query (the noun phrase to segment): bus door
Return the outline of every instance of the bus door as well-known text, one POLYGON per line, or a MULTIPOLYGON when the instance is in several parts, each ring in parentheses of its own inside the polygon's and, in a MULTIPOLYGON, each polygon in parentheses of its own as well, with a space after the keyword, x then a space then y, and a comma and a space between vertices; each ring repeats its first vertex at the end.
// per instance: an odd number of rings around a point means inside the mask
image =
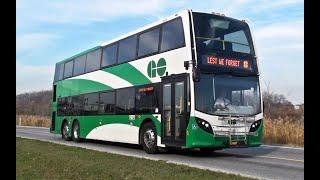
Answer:
POLYGON ((162 127, 162 143, 168 146, 176 146, 180 147, 185 145, 186 132, 187 116, 186 110, 187 108, 187 75, 172 75, 168 76, 162 77, 161 87, 162 109, 162 113, 161 117, 162 117, 161 123, 162 127))

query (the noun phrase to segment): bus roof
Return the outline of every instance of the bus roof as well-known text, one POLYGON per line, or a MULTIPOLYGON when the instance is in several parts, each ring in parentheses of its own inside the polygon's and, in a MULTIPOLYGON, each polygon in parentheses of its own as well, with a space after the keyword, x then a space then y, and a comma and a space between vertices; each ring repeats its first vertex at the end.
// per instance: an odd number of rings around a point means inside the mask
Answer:
POLYGON ((122 35, 110 40, 105 42, 101 44, 101 46, 105 46, 109 44, 111 44, 118 41, 122 39, 124 39, 130 36, 138 33, 148 29, 156 26, 163 23, 182 15, 182 14, 186 12, 191 11, 190 9, 185 9, 187 10, 183 10, 166 17, 160 19, 154 22, 141 27, 135 30, 122 35))
POLYGON ((94 47, 84 51, 72 56, 61 61, 57 62, 57 64, 63 63, 73 59, 81 56, 97 49, 101 48, 101 46, 97 46, 95 47, 94 47))
MULTIPOLYGON (((122 35, 116 38, 112 39, 97 46, 84 51, 72 56, 61 61, 57 62, 57 64, 64 63, 68 61, 78 57, 95 50, 107 45, 111 44, 118 41, 122 39, 124 39, 130 36, 140 32, 158 25, 170 20, 173 19, 179 15, 181 15, 186 12, 193 11, 190 9, 186 9, 169 16, 168 16, 150 24, 148 24, 142 27, 135 30, 122 35)), ((211 13, 207 13, 205 14, 209 14, 211 13)), ((199 13, 201 12, 196 12, 199 13)), ((231 17, 226 17, 229 18, 231 17)), ((202 11, 201 13, 203 13, 202 11)), ((232 17, 231 19, 233 19, 232 17)))
POLYGON ((125 38, 142 31, 146 29, 150 28, 167 21, 171 19, 172 19, 177 16, 177 15, 190 10, 185 10, 181 11, 165 18, 163 18, 157 21, 150 24, 144 26, 135 30, 125 34, 113 39, 103 43, 102 44, 84 51, 72 56, 61 61, 57 62, 57 64, 64 63, 68 61, 78 57, 95 50, 112 43, 125 38))

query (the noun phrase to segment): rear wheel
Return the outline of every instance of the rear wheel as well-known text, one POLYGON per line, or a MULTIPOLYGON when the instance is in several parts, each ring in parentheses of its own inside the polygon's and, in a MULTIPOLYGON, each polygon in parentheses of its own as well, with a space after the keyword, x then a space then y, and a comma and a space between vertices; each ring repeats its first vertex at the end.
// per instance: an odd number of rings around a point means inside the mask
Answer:
POLYGON ((72 137, 73 141, 78 142, 80 142, 81 141, 80 136, 80 127, 78 121, 77 121, 73 124, 72 133, 72 137))
POLYGON ((71 139, 68 135, 69 129, 67 121, 65 121, 62 126, 62 132, 61 130, 62 138, 63 139, 67 141, 70 141, 71 139))
POLYGON ((155 127, 153 123, 149 122, 144 125, 143 125, 140 136, 140 141, 143 147, 144 151, 148 153, 149 154, 154 154, 159 152, 159 150, 157 146, 157 135, 155 127))

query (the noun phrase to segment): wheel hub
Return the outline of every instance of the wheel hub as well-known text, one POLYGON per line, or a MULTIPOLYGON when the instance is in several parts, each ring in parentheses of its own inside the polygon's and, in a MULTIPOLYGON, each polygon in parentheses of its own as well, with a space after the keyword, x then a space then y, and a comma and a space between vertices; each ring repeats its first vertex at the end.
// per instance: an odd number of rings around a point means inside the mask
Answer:
POLYGON ((67 137, 69 129, 66 123, 65 126, 63 128, 63 134, 66 138, 67 137))
POLYGON ((75 125, 73 134, 76 139, 78 138, 78 126, 76 126, 75 125))
POLYGON ((144 142, 148 148, 151 148, 155 142, 155 134, 152 129, 147 130, 144 134, 144 142))

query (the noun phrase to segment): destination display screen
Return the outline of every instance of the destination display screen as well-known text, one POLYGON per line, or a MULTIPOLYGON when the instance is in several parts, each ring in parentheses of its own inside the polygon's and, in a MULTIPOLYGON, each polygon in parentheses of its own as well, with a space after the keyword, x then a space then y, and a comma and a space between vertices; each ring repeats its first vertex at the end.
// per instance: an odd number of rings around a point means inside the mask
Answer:
POLYGON ((248 59, 241 59, 231 58, 221 57, 209 55, 205 55, 203 56, 202 57, 202 63, 203 65, 219 67, 223 68, 232 69, 237 69, 247 71, 252 71, 252 65, 250 60, 248 59))
POLYGON ((150 86, 152 87, 147 87, 141 88, 137 91, 139 91, 139 93, 146 92, 150 92, 154 90, 154 87, 150 86))

